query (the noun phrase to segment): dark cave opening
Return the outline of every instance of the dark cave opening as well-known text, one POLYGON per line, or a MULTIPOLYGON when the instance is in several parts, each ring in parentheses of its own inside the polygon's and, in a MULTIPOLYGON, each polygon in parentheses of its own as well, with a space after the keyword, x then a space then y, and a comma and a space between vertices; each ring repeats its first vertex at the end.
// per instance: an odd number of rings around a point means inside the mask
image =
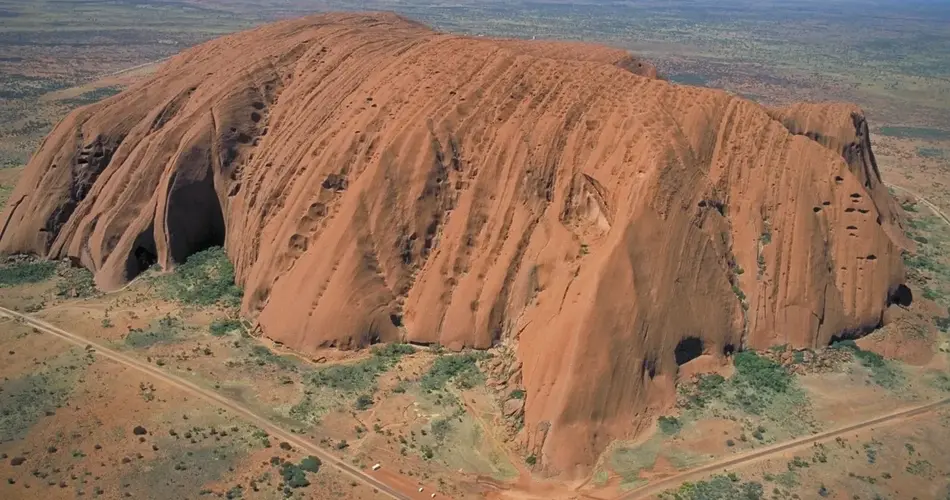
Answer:
POLYGON ((728 343, 723 346, 722 354, 725 356, 732 356, 735 352, 735 347, 732 343, 728 343))
POLYGON ((844 330, 833 336, 829 340, 828 345, 831 346, 839 342, 849 340, 856 340, 864 337, 883 327, 883 320, 877 324, 869 326, 865 326, 844 330))
POLYGON ((644 375, 648 375, 650 379, 655 378, 656 374, 656 362, 652 359, 646 358, 642 360, 641 371, 641 377, 644 375))
POLYGON ((142 246, 138 246, 135 251, 134 254, 137 266, 141 270, 145 270, 157 263, 157 255, 152 251, 142 246))
POLYGON ((131 280, 157 263, 158 259, 154 236, 154 227, 150 225, 138 235, 132 246, 133 249, 126 259, 126 279, 131 280))
POLYGON ((913 294, 910 288, 903 284, 899 284, 899 285, 892 287, 888 294, 887 303, 888 306, 897 304, 902 307, 909 307, 913 301, 913 294))
POLYGON ((686 337, 678 343, 674 351, 674 355, 677 365, 682 365, 698 357, 703 354, 703 341, 696 337, 686 337))
MULTIPOLYGON (((226 227, 221 205, 216 192, 211 168, 209 164, 199 175, 182 175, 177 178, 168 196, 165 218, 169 256, 174 263, 183 263, 191 255, 212 247, 225 245, 226 227)), ((196 154, 195 164, 202 157, 196 154)))

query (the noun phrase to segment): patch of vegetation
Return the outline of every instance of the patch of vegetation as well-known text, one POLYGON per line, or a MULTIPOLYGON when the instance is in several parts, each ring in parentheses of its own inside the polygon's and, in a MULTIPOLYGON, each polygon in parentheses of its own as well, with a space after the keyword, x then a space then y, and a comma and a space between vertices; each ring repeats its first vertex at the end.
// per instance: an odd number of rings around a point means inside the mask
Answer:
POLYGON ((180 339, 180 336, 184 329, 182 321, 178 318, 166 315, 150 326, 147 330, 137 329, 130 330, 124 339, 124 343, 127 347, 135 349, 147 349, 155 345, 173 343, 180 339))
POLYGON ((215 305, 236 306, 240 304, 243 292, 235 283, 235 275, 233 267, 222 247, 213 247, 192 255, 172 273, 159 278, 158 282, 165 297, 186 304, 205 306, 215 305))
POLYGON ((676 417, 668 416, 661 416, 658 420, 658 424, 660 429, 664 434, 669 435, 673 435, 679 432, 682 428, 682 424, 676 417))
POLYGON ((247 452, 235 446, 183 445, 173 439, 160 447, 160 454, 153 460, 134 464, 122 478, 122 482, 130 484, 132 498, 152 498, 156 491, 167 491, 174 488, 174 498, 197 498, 206 484, 221 481, 247 452))
POLYGON ((776 476, 767 473, 764 478, 768 481, 772 481, 781 486, 787 489, 791 489, 797 487, 800 483, 799 475, 793 469, 776 476))
MULTIPOLYGON (((701 419, 708 413, 720 416, 735 412, 763 417, 777 424, 777 428, 793 433, 806 432, 810 427, 809 405, 806 392, 795 383, 793 377, 781 365, 751 351, 743 351, 734 356, 735 374, 728 380, 716 374, 698 376, 695 384, 680 384, 677 404, 687 416, 691 415, 701 419)), ((765 427, 761 430, 755 429, 753 436, 760 440, 765 440, 765 427)))
POLYGON ((443 443, 452 429, 452 425, 449 418, 441 418, 431 421, 431 433, 438 443, 443 443))
POLYGON ((88 269, 80 267, 69 267, 60 272, 60 279, 57 285, 57 295, 61 297, 72 298, 80 298, 91 297, 97 294, 97 290, 95 286, 93 274, 88 269))
POLYGON ((75 97, 60 99, 59 102, 70 107, 78 107, 94 103, 115 95, 121 92, 121 88, 112 86, 113 87, 104 87, 91 90, 81 94, 75 97))
POLYGON ((634 446, 625 446, 617 448, 609 454, 609 465, 612 470, 621 477, 621 487, 626 488, 636 487, 644 481, 640 478, 640 471, 652 468, 655 463, 663 442, 662 436, 657 435, 645 442, 634 446))
POLYGON ((683 484, 678 490, 665 492, 659 496, 662 498, 676 500, 758 500, 765 498, 763 486, 757 482, 742 482, 737 475, 733 474, 728 476, 724 475, 713 476, 709 480, 692 483, 688 482, 683 484))
POLYGON ((22 259, 0 265, 0 288, 8 287, 41 282, 52 278, 56 272, 56 265, 54 262, 22 259))
POLYGON ((318 458, 311 455, 304 458, 300 463, 299 468, 307 472, 313 473, 317 473, 322 465, 322 461, 318 458))
POLYGON ((945 140, 950 139, 950 132, 934 128, 916 127, 886 126, 880 128, 879 133, 885 136, 915 139, 938 140, 945 140))
POLYGON ((464 389, 469 389, 483 382, 483 376, 477 365, 478 361, 486 358, 489 354, 481 352, 470 352, 458 354, 441 356, 437 358, 430 369, 421 379, 422 388, 428 390, 440 390, 452 379, 458 387, 464 389))
POLYGON ((862 350, 853 340, 843 340, 845 341, 835 342, 831 347, 837 349, 844 349, 850 351, 853 357, 860 362, 860 364, 869 370, 873 381, 882 387, 889 388, 894 388, 900 385, 903 381, 903 377, 900 371, 893 363, 886 360, 879 354, 869 351, 862 350))
POLYGON ((4 380, 0 385, 0 443, 23 439, 33 425, 46 415, 50 415, 63 405, 71 392, 74 379, 79 376, 79 371, 85 368, 86 364, 74 362, 71 358, 56 359, 55 367, 51 366, 42 372, 29 374, 19 378, 4 380))
POLYGON ((231 318, 219 318, 214 320, 213 320, 209 328, 211 335, 219 337, 227 335, 232 332, 242 330, 242 324, 240 320, 231 318))
POLYGON ((0 184, 0 211, 2 211, 6 206, 7 201, 12 193, 15 186, 10 185, 0 184))
POLYGON ((514 389, 509 395, 509 399, 517 399, 522 400, 525 398, 526 394, 525 390, 519 389, 514 389))
POLYGON ((299 466, 289 461, 286 461, 281 464, 280 473, 285 485, 293 489, 303 488, 309 486, 310 482, 307 478, 307 472, 299 466))
POLYGON ((313 372, 307 380, 311 385, 349 392, 357 392, 368 391, 374 387, 376 378, 396 365, 403 356, 415 352, 414 348, 407 344, 390 344, 380 347, 375 347, 371 350, 372 354, 369 358, 356 363, 330 366, 313 372))
POLYGON ((941 148, 927 147, 922 146, 917 148, 917 155, 923 158, 935 159, 944 157, 944 152, 941 148))
POLYGON ((928 478, 933 476, 933 471, 934 467, 929 461, 925 460, 918 460, 912 463, 911 463, 906 466, 906 471, 911 474, 928 478))
POLYGON ((742 351, 734 357, 736 373, 732 380, 738 384, 751 386, 756 385, 773 392, 779 393, 787 391, 792 382, 792 376, 779 364, 766 358, 759 356, 754 351, 742 351))
POLYGON ((271 351, 267 346, 261 345, 255 345, 251 348, 250 357, 253 362, 259 366, 271 364, 277 366, 280 370, 297 371, 297 360, 291 356, 282 356, 271 351))
POLYGON ((950 375, 940 371, 933 371, 930 380, 932 386, 945 392, 950 392, 950 375))
POLYGON ((360 394, 357 398, 354 404, 354 408, 360 411, 366 410, 373 406, 374 402, 373 398, 369 395, 365 394, 360 394))

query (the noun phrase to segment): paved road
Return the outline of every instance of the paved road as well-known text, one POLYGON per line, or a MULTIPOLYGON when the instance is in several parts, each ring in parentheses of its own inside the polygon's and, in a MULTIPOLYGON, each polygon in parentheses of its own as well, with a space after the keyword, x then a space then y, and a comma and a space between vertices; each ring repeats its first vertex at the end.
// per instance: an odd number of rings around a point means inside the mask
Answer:
POLYGON ((241 416, 246 420, 263 429, 276 438, 287 442, 301 450, 320 458, 324 464, 328 464, 359 481, 394 499, 401 500, 411 500, 415 498, 427 498, 413 492, 406 494, 387 484, 374 476, 348 464, 310 441, 296 434, 292 434, 236 402, 175 375, 163 371, 147 363, 123 354, 76 334, 64 330, 42 320, 0 306, 0 316, 5 316, 22 322, 42 331, 82 347, 95 349, 95 353, 125 366, 145 373, 174 387, 191 394, 219 407, 233 412, 241 416))

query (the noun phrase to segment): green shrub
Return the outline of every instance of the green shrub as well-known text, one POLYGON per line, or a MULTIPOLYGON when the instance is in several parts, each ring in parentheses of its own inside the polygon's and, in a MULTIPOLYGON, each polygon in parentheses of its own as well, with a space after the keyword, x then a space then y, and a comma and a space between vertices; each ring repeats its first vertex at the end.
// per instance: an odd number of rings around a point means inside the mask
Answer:
POLYGON ((666 416, 661 416, 658 420, 658 424, 660 429, 664 434, 669 435, 673 435, 677 433, 681 430, 682 426, 681 422, 675 417, 666 416))
POLYGON ((375 356, 397 361, 404 355, 410 355, 416 352, 416 350, 412 345, 400 343, 392 343, 381 346, 372 346, 371 353, 375 356))
POLYGON ((526 394, 524 390, 520 389, 514 389, 509 395, 509 399, 516 399, 521 400, 525 398, 526 394))
POLYGON ((736 372, 734 377, 737 383, 743 384, 753 387, 760 387, 778 393, 786 392, 792 383, 792 376, 779 364, 766 358, 758 356, 754 351, 742 351, 734 357, 736 372))
POLYGON ((234 331, 242 329, 242 325, 241 320, 229 318, 219 318, 214 320, 213 320, 209 328, 211 335, 216 336, 224 336, 234 331))
POLYGON ((371 407, 374 403, 373 397, 365 394, 359 395, 353 406, 358 410, 362 411, 367 409, 371 407))
POLYGON ((148 330, 136 329, 130 330, 124 338, 124 342, 127 347, 138 349, 146 349, 158 344, 165 344, 174 342, 179 339, 184 326, 180 319, 167 315, 150 326, 148 330))
POLYGON ((457 385, 463 388, 470 388, 482 381, 482 375, 477 366, 477 361, 485 358, 487 354, 479 352, 470 352, 461 354, 447 355, 437 358, 430 369, 421 379, 421 386, 427 390, 440 390, 449 380, 456 379, 457 385))
POLYGON ((536 465, 537 461, 537 459, 536 455, 532 454, 525 458, 525 463, 530 466, 532 466, 536 465))
POLYGON ((301 462, 299 467, 303 470, 309 472, 313 473, 317 473, 322 465, 322 463, 320 459, 311 455, 304 458, 301 462))
POLYGON ((57 295, 61 297, 76 298, 81 298, 94 296, 97 292, 94 281, 94 276, 89 270, 79 267, 71 267, 64 270, 60 273, 60 279, 57 285, 57 295))
POLYGON ((160 278, 159 282, 166 297, 187 304, 207 306, 218 304, 234 307, 240 303, 243 293, 241 289, 235 285, 235 274, 233 266, 221 247, 213 247, 192 255, 172 273, 160 278))
POLYGON ((432 436, 440 443, 442 443, 452 429, 451 422, 448 418, 440 418, 432 421, 431 426, 432 436))
POLYGON ((670 492, 665 495, 677 500, 759 500, 764 498, 764 490, 761 484, 756 482, 741 482, 724 475, 712 476, 709 480, 694 483, 686 482, 677 490, 670 492))
POLYGON ((261 345, 255 345, 251 348, 250 355, 251 360, 259 366, 264 366, 270 364, 276 365, 280 370, 297 371, 297 360, 291 356, 282 356, 271 351, 267 346, 261 345))
POLYGON ((23 260, 5 264, 0 267, 0 288, 8 287, 41 282, 53 277, 56 271, 56 264, 49 261, 43 261, 23 260))
POLYGON ((835 349, 844 349, 849 350, 854 358, 859 361, 861 365, 868 369, 871 373, 871 379, 880 386, 887 388, 892 388, 899 385, 903 378, 899 370, 891 363, 886 360, 879 354, 869 351, 862 350, 854 341, 849 339, 833 343, 831 347, 835 349))
POLYGON ((286 485, 294 489, 306 487, 310 485, 310 483, 306 477, 306 472, 298 466, 290 462, 284 462, 281 467, 281 475, 286 485))
POLYGON ((368 390, 373 386, 378 375, 387 371, 397 364, 402 356, 414 353, 415 349, 411 345, 405 344, 389 344, 385 346, 372 348, 372 357, 356 363, 330 366, 313 372, 307 381, 316 386, 351 392, 368 390))

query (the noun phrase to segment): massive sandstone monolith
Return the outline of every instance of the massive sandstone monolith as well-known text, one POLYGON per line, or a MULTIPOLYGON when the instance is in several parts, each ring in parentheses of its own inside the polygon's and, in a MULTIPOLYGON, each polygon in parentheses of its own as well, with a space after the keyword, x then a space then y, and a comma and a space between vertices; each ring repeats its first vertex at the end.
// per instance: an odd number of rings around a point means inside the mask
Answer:
POLYGON ((670 403, 677 365, 702 352, 715 357, 743 348, 823 346, 834 336, 856 336, 877 327, 902 278, 900 213, 880 181, 862 112, 848 105, 803 105, 775 111, 718 90, 673 85, 657 78, 653 66, 616 50, 591 45, 473 38, 437 33, 395 15, 322 15, 283 22, 206 43, 171 59, 150 80, 97 104, 74 111, 58 125, 32 158, 0 221, 0 252, 31 252, 52 258, 72 257, 94 271, 101 288, 117 288, 157 261, 166 270, 207 246, 224 244, 246 293, 241 310, 269 336, 303 352, 329 346, 353 348, 379 341, 408 341, 483 349, 505 340, 516 345, 527 395, 525 417, 527 442, 552 472, 583 472, 612 439, 632 436, 652 412, 670 403))

